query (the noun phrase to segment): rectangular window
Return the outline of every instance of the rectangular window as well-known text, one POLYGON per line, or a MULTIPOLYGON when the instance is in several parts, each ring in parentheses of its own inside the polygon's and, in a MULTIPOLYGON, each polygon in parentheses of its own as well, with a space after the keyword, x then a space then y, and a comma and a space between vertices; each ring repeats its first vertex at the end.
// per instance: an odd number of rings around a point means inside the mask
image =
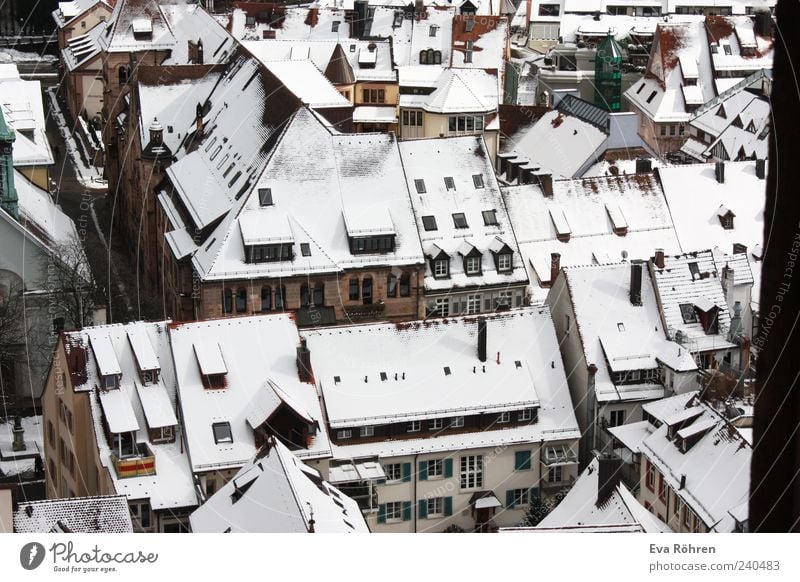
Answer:
POLYGON ((212 428, 215 442, 217 444, 222 444, 233 443, 233 440, 230 423, 228 422, 220 422, 212 424, 212 428))
POLYGON ((445 278, 449 276, 449 259, 438 259, 434 261, 434 278, 445 278))
POLYGON ((513 489, 512 492, 512 497, 513 503, 511 507, 527 506, 530 503, 529 498, 529 489, 513 489))
POLYGON ((444 514, 444 498, 440 497, 427 499, 427 517, 442 517, 444 514))
POLYGON ((445 177, 444 180, 445 186, 447 191, 453 190, 457 190, 456 189, 453 177, 445 177))
POLYGON ((646 463, 646 485, 649 490, 654 492, 655 488, 655 467, 651 464, 649 460, 646 463))
POLYGON ((389 273, 387 280, 387 297, 397 297, 397 279, 396 275, 389 273))
POLYGON ((386 477, 387 482, 394 482, 402 480, 402 463, 392 463, 390 464, 384 465, 384 470, 386 477))
POLYGON ((423 226, 425 231, 437 231, 437 225, 436 220, 434 216, 423 216, 422 218, 423 226))
POLYGON ((439 418, 435 418, 437 419, 433 419, 428 422, 428 426, 429 430, 439 430, 443 428, 443 419, 439 418))
POLYGON ((498 415, 497 422, 500 423, 509 423, 511 418, 510 417, 510 412, 502 412, 498 415))
POLYGON ((516 451, 514 454, 514 471, 526 471, 532 469, 532 458, 531 451, 527 450, 528 451, 516 451))
POLYGON ((359 293, 360 286, 357 278, 351 278, 349 282, 349 300, 358 300, 360 296, 359 293))
POLYGON ((453 418, 450 424, 451 428, 456 428, 463 427, 464 425, 464 418, 463 416, 459 416, 453 418))
POLYGON ((410 297, 411 281, 411 277, 409 273, 403 272, 400 278, 400 297, 410 297))
POLYGON ((667 496, 667 488, 666 483, 664 480, 663 475, 659 475, 659 482, 658 495, 661 500, 666 502, 667 496))
POLYGON ((492 209, 493 210, 487 210, 482 212, 482 214, 485 226, 494 226, 498 225, 497 217, 496 214, 496 210, 492 209))
POLYGON ((407 428, 407 432, 419 432, 421 429, 421 422, 419 421, 412 421, 408 423, 407 428))
POLYGON ((453 213, 452 216, 455 228, 463 229, 468 228, 468 224, 464 213, 453 213))
POLYGON ((311 255, 310 244, 308 243, 301 243, 300 248, 301 246, 301 255, 305 257, 309 256, 311 255))
POLYGON ((337 431, 337 438, 340 439, 348 439, 352 437, 352 430, 350 429, 341 429, 337 431))
POLYGON ((425 184, 423 179, 415 179, 414 182, 417 193, 422 194, 426 193, 426 189, 425 184))
POLYGON ((385 101, 385 89, 363 89, 363 102, 368 103, 383 104, 385 101))
POLYGON ((54 426, 52 422, 48 420, 48 442, 51 447, 55 447, 55 431, 54 426))
POLYGON ((667 132, 667 128, 666 125, 661 125, 660 128, 660 136, 666 136, 667 132))
POLYGON ((477 189, 483 189, 484 187, 484 183, 483 176, 480 174, 472 175, 474 186, 477 189))
POLYGON ((497 270, 501 272, 507 272, 512 270, 512 255, 506 253, 498 255, 497 270))
POLYGON ((481 300, 481 294, 474 294, 472 295, 467 295, 466 315, 476 314, 480 312, 481 300))
POLYGON ((449 298, 437 298, 435 301, 435 314, 442 317, 449 317, 449 306, 450 302, 449 298))
POLYGON ((460 488, 465 489, 478 488, 483 486, 483 464, 481 455, 470 455, 460 457, 460 488))
POLYGON ((560 10, 560 4, 539 4, 539 16, 553 16, 551 17, 559 16, 560 10))
POLYGON ((398 521, 402 520, 402 502, 388 502, 386 505, 386 521, 398 521))
POLYGON ((273 205, 273 201, 272 197, 271 188, 258 188, 259 197, 259 201, 261 206, 266 206, 273 205))
POLYGON ((465 260, 465 271, 467 275, 475 275, 481 273, 481 257, 467 257, 465 260))
POLYGON ((427 475, 428 479, 435 478, 443 477, 443 459, 434 459, 427 462, 427 475))
POLYGON ((562 466, 555 466, 549 468, 548 475, 548 482, 553 483, 561 483, 563 479, 562 466))
POLYGON ((530 421, 532 417, 532 413, 531 409, 524 409, 520 411, 519 411, 517 415, 517 419, 521 422, 526 421, 530 421))
POLYGON ((360 427, 360 433, 359 433, 361 437, 370 437, 374 436, 374 426, 369 425, 371 426, 364 426, 360 427))
POLYGON ((610 412, 610 416, 609 425, 611 427, 615 427, 623 425, 625 422, 625 410, 616 410, 610 412))

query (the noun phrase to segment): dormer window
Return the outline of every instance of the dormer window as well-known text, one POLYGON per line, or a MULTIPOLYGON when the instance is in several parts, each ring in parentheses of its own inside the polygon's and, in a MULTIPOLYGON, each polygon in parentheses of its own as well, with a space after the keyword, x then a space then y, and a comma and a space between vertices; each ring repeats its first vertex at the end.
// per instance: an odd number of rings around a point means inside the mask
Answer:
POLYGON ((432 37, 436 37, 438 29, 438 26, 436 25, 431 25, 429 28, 429 36, 432 37))
POLYGON ((351 253, 356 254, 385 253, 393 252, 395 247, 395 235, 386 235, 366 237, 349 237, 351 253))
POLYGON ((194 350, 202 382, 205 389, 220 389, 226 387, 226 382, 227 368, 219 344, 199 343, 194 343, 194 350))
POLYGON ((95 358, 99 379, 100 377, 101 387, 105 390, 111 390, 119 388, 122 371, 119 363, 117 359, 114 347, 109 336, 105 335, 98 335, 90 337, 90 343, 95 358))
POLYGON ((721 226, 726 230, 730 230, 734 229, 734 222, 735 214, 731 210, 727 208, 723 205, 718 210, 717 214, 720 221, 721 226))
POLYGON ((433 267, 434 277, 437 278, 445 278, 449 277, 449 258, 441 258, 433 261, 434 269, 433 267))
POLYGON ((481 255, 477 256, 469 256, 464 259, 464 269, 466 274, 470 276, 479 275, 481 274, 481 255))
POLYGON ((491 241, 488 248, 494 256, 495 266, 498 273, 510 273, 513 269, 513 259, 512 261, 513 250, 499 238, 495 236, 495 239, 491 241))
POLYGON ((268 245, 254 245, 246 246, 246 262, 252 263, 290 261, 293 259, 292 244, 272 244, 268 245))
POLYGON ((697 314, 693 305, 686 303, 684 304, 680 304, 679 307, 683 321, 685 324, 698 323, 697 314))
POLYGON ((103 388, 106 390, 110 390, 117 389, 119 386, 118 381, 118 377, 115 375, 109 375, 107 376, 103 376, 103 388))
POLYGON ((505 253, 497 256, 497 272, 510 272, 512 269, 512 255, 509 253, 505 253))

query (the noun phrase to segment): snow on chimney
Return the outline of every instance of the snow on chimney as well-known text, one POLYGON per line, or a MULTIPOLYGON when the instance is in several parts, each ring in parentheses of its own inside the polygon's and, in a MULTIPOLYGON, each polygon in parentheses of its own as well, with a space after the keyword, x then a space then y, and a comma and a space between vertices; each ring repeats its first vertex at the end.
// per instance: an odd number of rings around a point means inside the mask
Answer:
POLYGON ((487 323, 486 318, 481 316, 477 319, 478 327, 478 357, 481 362, 485 362, 487 358, 487 323))

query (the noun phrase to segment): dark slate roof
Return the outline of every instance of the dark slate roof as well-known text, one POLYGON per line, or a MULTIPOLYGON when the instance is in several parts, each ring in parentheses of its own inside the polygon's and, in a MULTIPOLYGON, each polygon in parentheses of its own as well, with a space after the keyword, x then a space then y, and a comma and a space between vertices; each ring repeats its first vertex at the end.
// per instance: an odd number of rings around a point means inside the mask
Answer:
POLYGON ((575 117, 595 126, 605 132, 608 132, 609 112, 587 101, 585 101, 572 95, 567 95, 557 104, 556 109, 565 114, 575 117))

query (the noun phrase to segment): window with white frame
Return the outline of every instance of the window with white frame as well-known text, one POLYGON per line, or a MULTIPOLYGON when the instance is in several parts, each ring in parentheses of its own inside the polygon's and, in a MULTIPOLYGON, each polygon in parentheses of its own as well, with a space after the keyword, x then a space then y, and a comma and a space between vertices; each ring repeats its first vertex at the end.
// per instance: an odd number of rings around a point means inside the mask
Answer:
POLYGON ((443 475, 443 459, 434 459, 428 461, 427 466, 427 473, 428 479, 442 477, 443 475))
POLYGON ((384 465, 384 470, 386 477, 387 482, 394 482, 402 480, 402 463, 392 463, 384 465))
POLYGON ((449 308, 450 302, 449 298, 439 298, 435 299, 435 311, 436 315, 443 317, 449 316, 449 308))
POLYGON ((216 444, 224 444, 233 443, 233 439, 232 435, 230 422, 221 422, 217 423, 213 423, 212 427, 214 439, 216 444))
POLYGON ((427 499, 427 517, 442 517, 444 514, 444 497, 436 497, 427 499))
POLYGON ((445 278, 449 276, 449 259, 438 259, 434 261, 434 278, 445 278))
POLYGON ((510 412, 501 412, 498 416, 497 422, 500 423, 506 423, 510 422, 510 412))
POLYGON ((513 497, 514 507, 525 506, 530 504, 529 496, 529 489, 513 489, 513 497))
POLYGON ((547 447, 545 454, 546 464, 563 463, 567 462, 569 455, 569 448, 565 445, 554 445, 556 446, 547 447))
POLYGON ((451 428, 456 428, 463 427, 464 425, 464 418, 463 416, 453 417, 451 424, 450 423, 451 428))
POLYGON ((548 483, 562 483, 563 477, 562 466, 557 465, 550 468, 548 472, 548 483))
POLYGON ((462 456, 460 460, 460 487, 463 489, 478 488, 483 486, 483 464, 481 455, 469 455, 467 456, 462 456))
POLYGON ((402 502, 386 502, 386 521, 398 521, 402 520, 402 502))
POLYGON ((337 431, 337 438, 340 439, 348 439, 352 437, 352 430, 350 429, 341 429, 337 431))
POLYGON ((368 425, 369 426, 364 426, 360 427, 360 436, 363 437, 369 437, 374 436, 374 426, 368 425))
POLYGON ((530 421, 532 417, 532 413, 531 409, 523 409, 517 413, 517 420, 521 422, 526 421, 530 421))
POLYGON ((475 275, 481 273, 481 257, 480 256, 476 257, 467 257, 465 260, 465 271, 467 275, 475 275))
POLYGON ((410 421, 407 426, 407 432, 419 432, 421 429, 421 422, 419 421, 410 421))
POLYGON ((495 308, 510 308, 512 305, 513 297, 513 293, 510 291, 500 291, 497 295, 495 302, 496 303, 495 308))
POLYGON ((625 410, 611 410, 609 416, 609 427, 615 427, 623 425, 625 422, 625 410))
POLYGON ((467 300, 466 313, 467 315, 479 313, 481 304, 481 294, 472 294, 467 296, 467 300))
POLYGON ((443 419, 439 418, 437 418, 429 421, 429 429, 432 430, 441 430, 443 427, 443 419))

